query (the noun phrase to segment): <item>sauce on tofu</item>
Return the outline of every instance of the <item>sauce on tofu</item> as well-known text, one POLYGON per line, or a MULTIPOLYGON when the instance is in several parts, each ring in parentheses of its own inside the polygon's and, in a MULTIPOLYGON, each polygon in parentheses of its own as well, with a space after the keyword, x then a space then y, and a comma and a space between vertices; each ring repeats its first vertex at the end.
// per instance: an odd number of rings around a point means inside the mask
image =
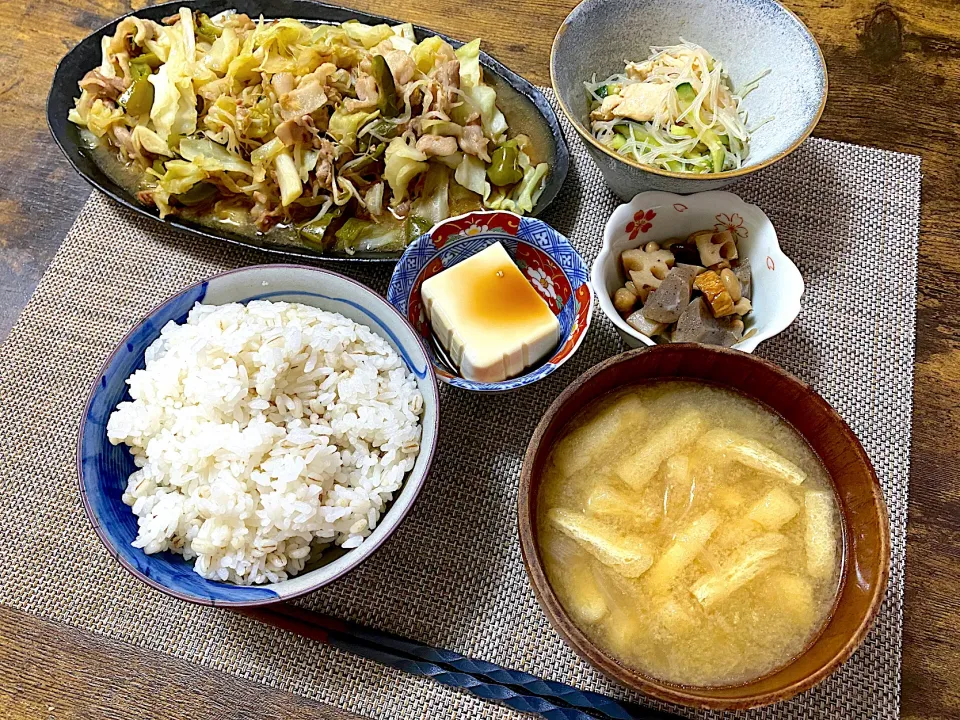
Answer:
POLYGON ((842 523, 831 479, 812 449, 791 426, 765 407, 731 391, 691 382, 667 381, 636 386, 604 396, 572 421, 550 453, 540 491, 538 529, 541 553, 548 579, 569 616, 588 637, 623 664, 664 681, 695 686, 735 685, 755 680, 787 664, 816 638, 834 609, 842 562, 842 523))

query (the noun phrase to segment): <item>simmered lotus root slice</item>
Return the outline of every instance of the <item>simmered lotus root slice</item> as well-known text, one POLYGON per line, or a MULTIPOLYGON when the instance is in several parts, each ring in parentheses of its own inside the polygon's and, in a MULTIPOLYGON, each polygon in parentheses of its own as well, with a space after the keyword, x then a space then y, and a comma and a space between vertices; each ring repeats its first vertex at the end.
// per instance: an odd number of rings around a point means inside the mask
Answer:
POLYGON ((639 248, 625 251, 621 255, 621 260, 625 272, 634 284, 636 292, 641 301, 645 302, 648 295, 659 286, 675 263, 674 255, 668 250, 661 249, 648 251, 644 249, 639 248))
POLYGON ((701 260, 701 264, 708 267, 716 265, 724 261, 728 262, 738 258, 738 253, 735 241, 731 232, 726 230, 721 232, 702 231, 694 234, 690 239, 695 241, 701 260))
POLYGON ((735 313, 735 304, 719 275, 711 269, 697 276, 694 282, 695 287, 700 290, 714 317, 724 317, 735 313))

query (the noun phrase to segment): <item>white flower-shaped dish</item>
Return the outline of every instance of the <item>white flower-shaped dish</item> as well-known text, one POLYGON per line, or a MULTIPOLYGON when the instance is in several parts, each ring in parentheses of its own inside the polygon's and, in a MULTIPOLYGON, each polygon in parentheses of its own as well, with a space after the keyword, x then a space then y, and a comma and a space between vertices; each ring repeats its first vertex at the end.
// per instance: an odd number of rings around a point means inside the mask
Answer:
POLYGON ((779 333, 791 324, 799 313, 804 286, 803 279, 795 264, 781 251, 775 230, 769 218, 757 207, 728 192, 715 191, 684 195, 653 191, 641 193, 615 210, 606 224, 602 249, 592 267, 592 283, 600 308, 614 324, 627 346, 634 347, 658 344, 630 327, 614 308, 611 295, 626 281, 618 258, 623 251, 670 238, 685 237, 696 231, 711 228, 728 229, 736 235, 740 260, 749 259, 752 273, 752 312, 746 316, 744 338, 733 348, 750 353, 763 341, 779 333))

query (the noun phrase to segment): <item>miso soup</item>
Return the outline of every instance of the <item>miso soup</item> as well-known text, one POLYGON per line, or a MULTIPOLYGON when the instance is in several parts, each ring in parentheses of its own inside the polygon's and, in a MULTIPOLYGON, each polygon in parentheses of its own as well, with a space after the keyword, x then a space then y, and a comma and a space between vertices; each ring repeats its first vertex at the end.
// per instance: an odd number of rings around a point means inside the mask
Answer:
POLYGON ((733 685, 752 681, 787 664, 818 635, 832 611, 838 589, 842 559, 842 523, 831 479, 814 452, 791 426, 765 407, 731 391, 691 382, 664 381, 606 395, 569 424, 549 455, 540 492, 538 530, 541 552, 549 582, 572 619, 589 638, 625 665, 670 683, 704 686, 733 685))

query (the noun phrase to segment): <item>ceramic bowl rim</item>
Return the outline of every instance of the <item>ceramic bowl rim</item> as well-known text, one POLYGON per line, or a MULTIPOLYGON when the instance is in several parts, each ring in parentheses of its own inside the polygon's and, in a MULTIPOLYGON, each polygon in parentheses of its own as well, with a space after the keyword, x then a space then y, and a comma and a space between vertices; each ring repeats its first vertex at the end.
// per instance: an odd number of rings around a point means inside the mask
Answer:
POLYGON ((707 182, 742 177, 763 169, 779 161, 797 149, 812 133, 819 122, 824 111, 829 89, 829 82, 825 59, 820 45, 806 24, 791 10, 776 0, 762 0, 786 13, 807 36, 815 47, 823 79, 823 87, 818 108, 808 124, 796 139, 785 149, 756 164, 717 173, 696 174, 671 171, 640 163, 633 159, 620 155, 596 139, 583 125, 570 109, 558 88, 556 62, 557 47, 561 37, 566 31, 570 18, 579 11, 581 7, 592 0, 581 0, 570 12, 560 25, 551 46, 549 61, 551 86, 556 96, 560 110, 576 130, 583 140, 595 149, 628 166, 655 175, 676 179, 707 182))
MULTIPOLYGON (((601 289, 601 275, 609 263, 614 262, 612 243, 620 232, 613 223, 625 208, 629 208, 643 198, 651 200, 647 205, 658 204, 681 203, 689 206, 701 200, 721 198, 730 204, 738 206, 758 215, 761 227, 768 231, 773 239, 773 246, 779 255, 777 261, 786 263, 785 268, 791 274, 795 275, 799 285, 799 292, 796 297, 780 295, 777 302, 780 306, 789 307, 789 319, 779 327, 773 327, 734 344, 732 349, 751 354, 761 343, 774 337, 787 329, 799 316, 806 287, 802 274, 796 264, 782 249, 774 224, 760 207, 744 200, 734 193, 724 190, 713 190, 684 195, 656 190, 640 192, 629 200, 618 205, 611 214, 606 223, 600 249, 591 267, 591 281, 598 296, 597 301, 601 311, 620 333, 625 333, 651 348, 660 344, 629 326, 615 311, 611 313, 599 294, 601 289)), ((608 298, 605 291, 603 297, 608 298)))
MULTIPOLYGON (((432 440, 423 471, 416 481, 409 503, 400 509, 394 527, 373 545, 367 554, 321 583, 302 588, 282 596, 271 590, 274 595, 247 600, 218 600, 195 596, 164 585, 135 567, 116 550, 101 528, 100 522, 93 510, 85 487, 82 454, 85 430, 91 407, 105 372, 129 340, 150 318, 171 301, 212 281, 237 274, 267 269, 286 270, 290 269, 303 270, 334 276, 355 286, 371 295, 392 312, 410 329, 425 359, 430 359, 420 335, 389 302, 370 288, 355 280, 335 271, 296 263, 267 263, 241 267, 207 276, 183 288, 154 305, 132 325, 99 367, 90 384, 79 427, 75 458, 77 483, 86 517, 107 553, 132 575, 148 586, 174 598, 202 606, 235 608, 268 605, 294 599, 316 591, 341 579, 371 557, 393 536, 416 502, 430 473, 439 437, 440 402, 436 377, 432 364, 427 362, 428 371, 425 380, 435 407, 432 440)), ((275 582, 250 586, 255 588, 270 589, 275 582)), ((395 497, 384 516, 394 510, 395 497)), ((413 479, 409 476, 403 485, 413 479)), ((427 449, 421 446, 420 453, 427 449)), ((296 577, 305 577, 308 572, 296 577)), ((228 583, 219 584, 234 586, 228 583)))
MULTIPOLYGON (((548 223, 537 217, 522 215, 505 210, 478 209, 442 220, 410 243, 395 267, 389 283, 387 294, 388 301, 395 310, 400 311, 388 298, 393 294, 396 274, 402 269, 404 256, 428 237, 432 243, 433 235, 437 229, 449 223, 460 221, 470 216, 489 216, 504 214, 516 217, 521 221, 527 221, 542 225, 557 235, 576 254, 583 266, 587 276, 584 282, 588 292, 587 313, 579 338, 569 353, 544 374, 534 378, 530 377, 541 365, 535 367, 520 375, 495 383, 481 383, 477 381, 470 381, 458 375, 454 378, 472 385, 455 384, 442 375, 437 375, 437 380, 460 391, 496 394, 525 388, 547 378, 568 361, 579 351, 589 331, 593 317, 596 294, 592 281, 591 270, 581 253, 565 235, 548 223)), ((436 370, 435 354, 431 351, 427 356, 432 369, 436 370)), ((440 253, 443 248, 436 248, 436 252, 421 265, 421 269, 440 253)), ((540 251, 546 254, 563 272, 563 268, 554 257, 545 251, 540 251)), ((413 287, 411 291, 405 294, 405 300, 408 307, 413 287)), ((554 353, 564 344, 562 337, 554 353)), ((415 327, 414 332, 422 339, 415 327)), ((577 291, 571 282, 572 291, 577 291)), ((543 362, 549 363, 549 358, 543 362)))
MULTIPOLYGON (((875 468, 857 436, 834 408, 808 384, 768 360, 727 348, 686 344, 671 344, 651 348, 643 347, 627 351, 606 359, 586 371, 569 385, 549 406, 530 438, 523 458, 517 501, 517 533, 527 577, 539 605, 551 626, 580 658, 618 683, 655 699, 697 709, 714 710, 747 710, 786 700, 817 685, 846 662, 861 645, 879 613, 888 586, 891 568, 891 544, 888 509, 875 468), (699 352, 703 349, 735 360, 757 364, 810 394, 824 413, 839 423, 845 437, 866 467, 880 529, 878 540, 880 571, 872 591, 867 611, 840 650, 819 669, 780 690, 728 698, 706 698, 689 694, 684 686, 669 683, 624 666, 605 653, 578 628, 560 603, 547 578, 529 520, 533 506, 533 466, 540 449, 542 438, 560 409, 586 384, 616 365, 629 362, 638 356, 651 353, 699 352)), ((704 690, 709 688, 691 687, 690 690, 704 690)))

